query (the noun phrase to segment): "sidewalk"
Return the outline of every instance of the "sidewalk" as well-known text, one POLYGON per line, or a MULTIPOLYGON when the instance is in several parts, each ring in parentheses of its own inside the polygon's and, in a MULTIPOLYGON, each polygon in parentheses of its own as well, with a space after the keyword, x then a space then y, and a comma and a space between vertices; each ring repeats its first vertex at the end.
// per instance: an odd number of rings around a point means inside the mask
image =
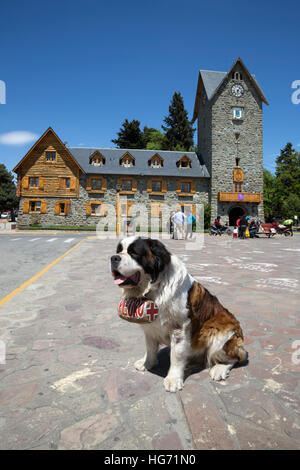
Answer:
POLYGON ((191 273, 213 293, 240 321, 244 331, 249 358, 248 365, 233 369, 226 382, 212 382, 207 370, 190 372, 180 393, 171 394, 164 391, 163 380, 168 368, 168 351, 163 347, 159 354, 160 366, 152 372, 136 372, 132 364, 144 354, 144 338, 139 326, 120 320, 117 314, 117 307, 120 296, 119 288, 113 284, 109 270, 109 258, 115 251, 116 241, 91 238, 86 240, 33 283, 0 308, 0 337, 6 344, 6 364, 0 365, 0 449, 91 449, 128 450, 232 449, 300 449, 300 351, 300 325, 299 304, 300 250, 299 237, 250 240, 238 240, 205 236, 205 247, 200 251, 186 251, 182 241, 167 241, 168 248, 183 259, 191 273), (299 341, 297 348, 293 350, 293 343, 299 341))

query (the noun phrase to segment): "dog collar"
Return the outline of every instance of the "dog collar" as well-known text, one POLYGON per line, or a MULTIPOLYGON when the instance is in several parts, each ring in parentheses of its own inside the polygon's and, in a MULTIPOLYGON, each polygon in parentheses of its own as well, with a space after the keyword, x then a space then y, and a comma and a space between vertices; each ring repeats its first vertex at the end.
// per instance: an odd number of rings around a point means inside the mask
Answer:
POLYGON ((129 298, 127 299, 122 299, 119 304, 118 309, 118 313, 121 318, 130 322, 139 323, 151 323, 157 319, 159 312, 158 308, 154 302, 146 299, 129 298))

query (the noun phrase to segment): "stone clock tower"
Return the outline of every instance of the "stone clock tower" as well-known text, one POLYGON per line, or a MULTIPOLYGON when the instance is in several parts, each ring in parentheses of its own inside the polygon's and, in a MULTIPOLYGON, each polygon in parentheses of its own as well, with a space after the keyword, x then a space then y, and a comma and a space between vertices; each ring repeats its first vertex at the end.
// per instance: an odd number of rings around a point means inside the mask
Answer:
POLYGON ((228 72, 200 71, 195 103, 193 122, 198 118, 198 151, 211 176, 210 183, 209 198, 212 210, 212 221, 218 215, 222 216, 222 221, 234 226, 238 216, 245 214, 264 219, 263 202, 262 198, 263 188, 263 148, 262 105, 268 103, 254 75, 251 75, 239 57, 228 72))

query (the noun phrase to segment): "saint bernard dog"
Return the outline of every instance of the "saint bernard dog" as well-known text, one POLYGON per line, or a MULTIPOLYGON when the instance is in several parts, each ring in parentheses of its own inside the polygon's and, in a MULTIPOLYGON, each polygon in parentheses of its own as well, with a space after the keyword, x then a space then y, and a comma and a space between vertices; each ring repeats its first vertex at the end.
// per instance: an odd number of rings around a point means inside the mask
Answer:
POLYGON ((237 363, 245 361, 247 354, 244 348, 242 328, 236 318, 203 286, 192 277, 177 256, 171 254, 161 242, 152 238, 128 237, 118 243, 116 254, 111 257, 111 270, 115 284, 122 288, 124 298, 141 298, 154 301, 159 309, 159 316, 151 323, 145 323, 141 325, 144 331, 146 346, 146 355, 135 363, 135 369, 142 371, 152 369, 157 363, 157 355, 160 343, 170 347, 170 366, 167 376, 164 380, 165 391, 175 392, 183 388, 184 380, 184 370, 189 360, 204 359, 213 380, 225 380, 233 366, 237 363))

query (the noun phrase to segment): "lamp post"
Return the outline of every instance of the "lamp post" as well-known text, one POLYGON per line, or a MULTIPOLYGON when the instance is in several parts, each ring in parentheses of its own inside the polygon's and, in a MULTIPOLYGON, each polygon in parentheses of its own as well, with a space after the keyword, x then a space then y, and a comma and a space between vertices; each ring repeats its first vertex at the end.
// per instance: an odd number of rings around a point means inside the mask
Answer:
POLYGON ((119 236, 120 236, 120 196, 121 184, 118 183, 116 186, 117 196, 116 213, 117 218, 116 229, 116 235, 119 236))

